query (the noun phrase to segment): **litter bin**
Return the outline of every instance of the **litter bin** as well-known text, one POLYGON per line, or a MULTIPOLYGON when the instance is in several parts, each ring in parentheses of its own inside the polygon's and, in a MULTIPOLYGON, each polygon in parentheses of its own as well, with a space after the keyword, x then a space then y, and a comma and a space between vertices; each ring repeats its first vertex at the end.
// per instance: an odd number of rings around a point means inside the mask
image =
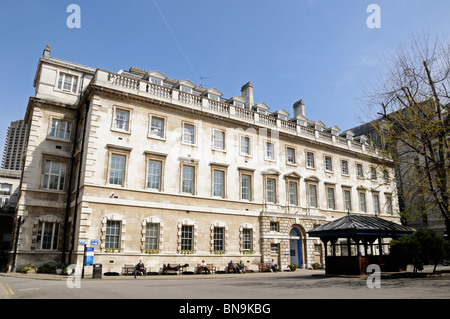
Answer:
POLYGON ((93 264, 93 278, 96 279, 101 279, 102 277, 102 264, 93 264))

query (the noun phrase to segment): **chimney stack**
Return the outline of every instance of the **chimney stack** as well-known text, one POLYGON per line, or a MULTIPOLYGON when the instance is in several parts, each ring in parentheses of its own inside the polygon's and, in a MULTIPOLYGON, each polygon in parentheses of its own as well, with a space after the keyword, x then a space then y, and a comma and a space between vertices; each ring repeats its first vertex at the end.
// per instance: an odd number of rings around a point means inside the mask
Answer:
POLYGON ((294 114, 294 118, 295 118, 300 115, 304 116, 305 118, 305 105, 304 101, 300 99, 300 100, 294 103, 293 106, 294 114))
POLYGON ((253 91, 253 84, 250 82, 249 82, 242 86, 241 91, 241 96, 245 99, 246 103, 246 107, 249 109, 251 109, 254 104, 253 91))
POLYGON ((46 46, 43 52, 43 57, 45 58, 49 58, 51 50, 49 45, 46 45, 46 46))

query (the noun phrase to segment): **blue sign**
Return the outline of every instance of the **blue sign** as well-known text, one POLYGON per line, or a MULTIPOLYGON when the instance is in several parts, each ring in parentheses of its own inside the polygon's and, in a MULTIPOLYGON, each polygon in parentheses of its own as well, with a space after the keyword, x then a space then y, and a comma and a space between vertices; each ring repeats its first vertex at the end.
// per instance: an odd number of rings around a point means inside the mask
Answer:
POLYGON ((90 245, 94 245, 97 246, 98 244, 98 240, 96 239, 91 239, 90 241, 90 245))
POLYGON ((94 247, 86 247, 85 260, 85 265, 92 265, 94 260, 94 247))
POLYGON ((86 241, 85 243, 85 240, 79 240, 79 245, 85 245, 86 241))

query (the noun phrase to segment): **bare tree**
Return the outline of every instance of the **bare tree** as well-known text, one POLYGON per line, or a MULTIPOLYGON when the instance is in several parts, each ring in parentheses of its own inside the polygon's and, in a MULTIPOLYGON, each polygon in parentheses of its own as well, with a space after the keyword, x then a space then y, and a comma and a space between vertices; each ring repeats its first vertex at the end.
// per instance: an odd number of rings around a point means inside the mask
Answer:
POLYGON ((372 122, 375 134, 371 137, 379 153, 392 159, 396 167, 399 186, 399 197, 404 218, 411 217, 413 212, 425 217, 433 211, 439 212, 445 223, 447 234, 450 233, 449 190, 450 164, 449 148, 450 118, 449 114, 450 102, 450 43, 447 35, 434 39, 427 35, 419 37, 413 36, 410 44, 401 46, 388 63, 387 74, 376 83, 375 89, 369 96, 369 102, 377 106, 378 120, 372 122))

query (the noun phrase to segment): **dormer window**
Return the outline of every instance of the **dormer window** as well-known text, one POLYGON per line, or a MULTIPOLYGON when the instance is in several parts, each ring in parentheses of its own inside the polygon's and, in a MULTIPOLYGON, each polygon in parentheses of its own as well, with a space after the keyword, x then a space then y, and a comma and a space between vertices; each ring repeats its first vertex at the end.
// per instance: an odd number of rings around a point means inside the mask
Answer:
POLYGON ((287 121, 287 116, 282 114, 278 114, 278 118, 282 120, 287 121))
POLYGON ((149 79, 150 83, 162 86, 163 85, 163 81, 161 79, 151 76, 149 79))
POLYGON ((233 103, 233 105, 237 107, 244 108, 245 106, 245 104, 241 102, 234 100, 233 103))
POLYGON ((57 87, 61 90, 70 92, 75 93, 77 92, 78 78, 78 76, 72 75, 65 73, 60 73, 57 87))
POLYGON ((187 93, 192 94, 192 88, 189 87, 184 85, 180 85, 180 91, 187 93))
POLYGON ((257 112, 261 114, 267 114, 267 111, 261 108, 257 108, 257 112))
POLYGON ((319 131, 323 131, 323 127, 319 125, 316 125, 314 126, 315 130, 319 131))
POLYGON ((208 93, 208 98, 215 101, 220 101, 220 97, 218 95, 214 94, 208 93))

